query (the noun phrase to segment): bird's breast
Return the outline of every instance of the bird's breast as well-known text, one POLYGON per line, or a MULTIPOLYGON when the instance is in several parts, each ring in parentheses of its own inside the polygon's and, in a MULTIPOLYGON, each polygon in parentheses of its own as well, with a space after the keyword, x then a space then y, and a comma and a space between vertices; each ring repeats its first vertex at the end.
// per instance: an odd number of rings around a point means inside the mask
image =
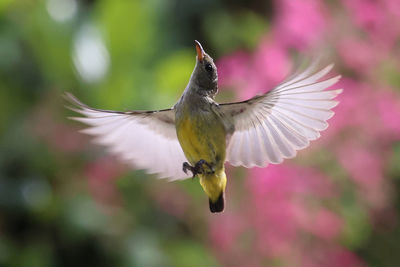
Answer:
POLYGON ((185 155, 189 162, 193 165, 201 159, 203 159, 212 164, 215 164, 217 168, 221 168, 225 160, 226 146, 226 132, 220 118, 210 110, 210 111, 203 110, 197 111, 189 110, 185 112, 182 112, 180 117, 176 119, 176 126, 177 136, 185 155))

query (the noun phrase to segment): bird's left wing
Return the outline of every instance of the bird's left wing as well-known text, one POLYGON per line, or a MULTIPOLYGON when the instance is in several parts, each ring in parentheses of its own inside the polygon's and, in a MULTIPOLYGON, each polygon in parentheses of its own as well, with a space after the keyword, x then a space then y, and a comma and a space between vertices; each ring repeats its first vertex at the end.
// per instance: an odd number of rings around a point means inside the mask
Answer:
POLYGON ((234 166, 242 165, 249 168, 255 166, 263 167, 270 163, 280 163, 285 158, 291 158, 295 156, 298 150, 307 147, 310 141, 319 138, 319 132, 328 127, 327 120, 332 117, 334 112, 330 110, 339 103, 333 100, 342 90, 324 90, 339 81, 340 75, 329 79, 321 80, 334 66, 330 65, 319 71, 315 71, 316 62, 301 73, 294 76, 267 93, 242 102, 222 104, 220 106, 222 112, 233 119, 235 130, 229 141, 227 149, 227 161, 234 166))
POLYGON ((183 152, 176 135, 174 110, 170 109, 155 111, 131 111, 123 112, 97 109, 89 107, 81 102, 70 93, 66 93, 65 98, 76 107, 67 107, 85 116, 86 117, 73 117, 72 119, 82 122, 90 126, 90 127, 81 131, 95 137, 94 141, 99 144, 106 146, 112 153, 120 157, 134 168, 140 169, 144 169, 149 173, 155 173, 161 178, 170 178, 170 180, 189 178, 182 170, 182 165, 186 160, 183 152))

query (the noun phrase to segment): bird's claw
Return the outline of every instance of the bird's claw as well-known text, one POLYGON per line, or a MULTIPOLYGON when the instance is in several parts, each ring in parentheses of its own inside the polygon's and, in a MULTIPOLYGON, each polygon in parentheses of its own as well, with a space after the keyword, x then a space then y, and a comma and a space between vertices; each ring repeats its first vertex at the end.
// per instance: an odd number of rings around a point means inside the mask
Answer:
POLYGON ((185 173, 186 175, 188 170, 189 170, 193 173, 193 177, 195 176, 194 172, 194 168, 187 162, 184 162, 183 165, 182 169, 185 173))
POLYGON ((196 163, 194 168, 199 171, 197 172, 199 173, 208 174, 212 174, 216 171, 215 170, 213 166, 213 165, 202 159, 196 163), (210 171, 206 171, 203 167, 203 165, 206 165, 210 171))
POLYGON ((188 162, 184 162, 182 168, 186 175, 188 170, 192 172, 192 178, 193 178, 198 174, 213 174, 215 171, 214 167, 209 163, 206 161, 202 159, 195 164, 195 166, 191 166, 188 162), (206 171, 203 165, 206 165, 210 171, 206 171))

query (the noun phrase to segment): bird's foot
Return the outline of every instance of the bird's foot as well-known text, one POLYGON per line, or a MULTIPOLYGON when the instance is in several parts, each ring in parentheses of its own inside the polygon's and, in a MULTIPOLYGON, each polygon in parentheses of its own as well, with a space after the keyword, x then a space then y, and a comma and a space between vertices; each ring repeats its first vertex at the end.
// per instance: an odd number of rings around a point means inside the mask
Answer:
POLYGON ((203 174, 213 174, 215 171, 215 167, 213 165, 202 159, 196 163, 194 167, 197 172, 203 174), (207 171, 205 167, 204 169, 204 164, 208 169, 207 171))
POLYGON ((188 169, 190 171, 191 171, 193 176, 191 177, 193 178, 198 174, 212 174, 215 172, 215 168, 211 164, 206 161, 202 159, 195 164, 195 166, 191 166, 188 162, 184 162, 183 165, 183 171, 187 174, 188 169), (209 170, 207 171, 204 167, 204 165, 208 167, 209 170))
POLYGON ((188 170, 192 172, 193 176, 191 177, 194 178, 197 174, 194 167, 189 164, 188 162, 184 162, 183 165, 183 167, 182 168, 186 175, 188 170))

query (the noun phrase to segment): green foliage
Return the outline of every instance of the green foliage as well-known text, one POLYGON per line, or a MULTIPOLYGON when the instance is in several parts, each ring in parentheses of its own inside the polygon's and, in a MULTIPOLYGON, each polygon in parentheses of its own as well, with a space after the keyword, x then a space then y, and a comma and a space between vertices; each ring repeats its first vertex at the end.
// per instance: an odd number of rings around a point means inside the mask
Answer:
POLYGON ((170 257, 170 261, 172 266, 181 267, 195 267, 208 266, 212 267, 219 266, 215 259, 210 256, 210 252, 205 248, 197 243, 190 240, 179 240, 178 242, 170 244, 168 246, 166 249, 170 257))
POLYGON ((217 54, 227 54, 238 48, 246 48, 250 50, 254 49, 258 43, 261 36, 266 30, 267 26, 264 20, 251 12, 242 12, 238 14, 232 14, 222 11, 212 13, 205 21, 204 28, 208 34, 207 36, 210 43, 216 50, 217 54), (205 29, 212 29, 212 31, 208 31, 205 29))

